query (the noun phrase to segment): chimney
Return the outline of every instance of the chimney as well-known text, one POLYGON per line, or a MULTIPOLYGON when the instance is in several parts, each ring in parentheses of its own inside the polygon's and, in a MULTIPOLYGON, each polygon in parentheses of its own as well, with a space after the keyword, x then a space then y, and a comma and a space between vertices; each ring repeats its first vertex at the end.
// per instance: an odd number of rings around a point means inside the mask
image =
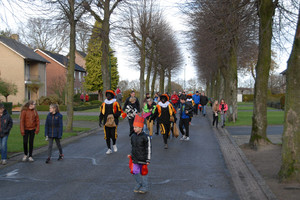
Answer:
POLYGON ((17 34, 12 34, 10 37, 15 40, 18 41, 19 41, 19 35, 17 34))

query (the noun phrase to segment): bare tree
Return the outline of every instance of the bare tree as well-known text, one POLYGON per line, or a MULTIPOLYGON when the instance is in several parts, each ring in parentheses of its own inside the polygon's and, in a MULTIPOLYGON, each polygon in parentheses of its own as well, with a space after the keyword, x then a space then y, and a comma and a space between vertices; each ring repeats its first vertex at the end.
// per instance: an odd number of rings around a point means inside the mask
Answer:
POLYGON ((52 19, 34 18, 30 18, 28 21, 25 29, 21 28, 19 28, 20 31, 23 37, 23 39, 24 43, 28 45, 30 47, 35 49, 36 48, 49 51, 51 52, 60 53, 62 50, 67 44, 69 38, 68 37, 69 30, 67 28, 65 24, 63 24, 60 26, 56 25, 54 21, 52 19))

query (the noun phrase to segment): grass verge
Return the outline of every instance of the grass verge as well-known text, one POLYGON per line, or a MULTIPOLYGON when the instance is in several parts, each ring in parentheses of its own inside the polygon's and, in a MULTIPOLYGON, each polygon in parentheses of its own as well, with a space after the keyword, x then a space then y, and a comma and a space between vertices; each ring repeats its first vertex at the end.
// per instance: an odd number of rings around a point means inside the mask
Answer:
MULTIPOLYGON (((12 153, 21 152, 23 151, 23 138, 21 134, 20 133, 20 126, 18 125, 13 125, 13 127, 8 138, 8 145, 7 143, 8 149, 8 153, 12 153)), ((44 131, 45 127, 46 126, 41 125, 40 128, 40 133, 37 135, 35 135, 34 144, 34 148, 36 148, 47 145, 49 141, 45 141, 44 131)), ((86 131, 90 130, 90 128, 80 128, 74 127, 73 130, 73 132, 65 132, 64 131, 62 139, 67 138, 72 136, 76 136, 79 132, 86 131)))

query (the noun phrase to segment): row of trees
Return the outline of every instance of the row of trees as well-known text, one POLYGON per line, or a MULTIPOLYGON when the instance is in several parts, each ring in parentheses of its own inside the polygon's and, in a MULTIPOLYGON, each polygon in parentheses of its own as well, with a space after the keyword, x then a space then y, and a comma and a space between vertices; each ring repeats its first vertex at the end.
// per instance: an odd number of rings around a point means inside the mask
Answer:
MULTIPOLYGON (((25 42, 33 48, 38 48, 56 52, 60 52, 66 45, 69 46, 69 65, 67 75, 66 97, 67 111, 67 123, 66 130, 71 132, 73 125, 73 108, 74 82, 75 54, 76 46, 80 47, 79 49, 87 53, 86 65, 88 74, 85 80, 85 87, 91 91, 96 91, 104 97, 106 89, 114 89, 119 79, 117 68, 117 61, 113 54, 110 44, 112 25, 112 17, 115 13, 117 7, 120 15, 115 17, 114 21, 117 22, 114 26, 118 31, 118 37, 122 38, 130 51, 133 59, 132 63, 140 70, 140 95, 144 96, 145 92, 150 92, 154 94, 155 83, 159 76, 160 92, 164 92, 165 78, 168 77, 168 91, 171 92, 171 78, 178 69, 181 63, 180 52, 174 34, 170 27, 164 19, 162 12, 156 4, 154 0, 134 0, 130 1, 122 0, 53 0, 41 1, 35 0, 45 6, 50 8, 43 12, 44 16, 50 16, 51 19, 31 18, 26 26, 29 28, 23 31, 25 42), (96 22, 92 27, 88 25, 91 20, 96 22), (88 48, 84 48, 88 42, 89 40, 88 48), (69 45, 65 44, 69 41, 69 45)), ((23 3, 35 5, 27 0, 22 0, 23 3)), ((12 0, 11 3, 17 3, 12 0)))
MULTIPOLYGON (((198 69, 201 75, 200 79, 205 80, 209 96, 219 99, 224 97, 229 106, 229 121, 235 121, 237 117, 237 69, 256 65, 253 71, 255 81, 254 104, 253 112, 251 137, 249 142, 250 146, 255 147, 269 143, 266 132, 267 124, 267 96, 269 76, 272 64, 271 53, 272 39, 274 26, 273 25, 274 16, 276 9, 280 9, 281 13, 289 14, 290 20, 295 16, 291 10, 299 10, 299 2, 290 0, 289 7, 284 7, 285 2, 277 0, 218 0, 214 1, 206 0, 196 0, 187 3, 185 11, 190 17, 190 21, 193 25, 192 37, 195 55, 198 65, 198 69)), ((283 162, 280 173, 280 177, 285 180, 295 180, 300 181, 300 176, 298 172, 300 168, 299 164, 300 160, 300 108, 298 99, 300 95, 299 48, 299 39, 300 35, 299 24, 299 19, 300 15, 298 13, 298 22, 292 52, 288 61, 286 95, 285 118, 283 140, 282 158, 283 162)))

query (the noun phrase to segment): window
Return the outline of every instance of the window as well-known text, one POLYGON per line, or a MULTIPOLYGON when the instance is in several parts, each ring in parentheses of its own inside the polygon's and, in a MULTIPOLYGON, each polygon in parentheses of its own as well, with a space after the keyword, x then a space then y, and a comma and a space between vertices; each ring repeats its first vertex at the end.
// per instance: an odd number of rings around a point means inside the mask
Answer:
POLYGON ((81 81, 81 72, 79 72, 78 77, 79 77, 79 81, 81 81))

